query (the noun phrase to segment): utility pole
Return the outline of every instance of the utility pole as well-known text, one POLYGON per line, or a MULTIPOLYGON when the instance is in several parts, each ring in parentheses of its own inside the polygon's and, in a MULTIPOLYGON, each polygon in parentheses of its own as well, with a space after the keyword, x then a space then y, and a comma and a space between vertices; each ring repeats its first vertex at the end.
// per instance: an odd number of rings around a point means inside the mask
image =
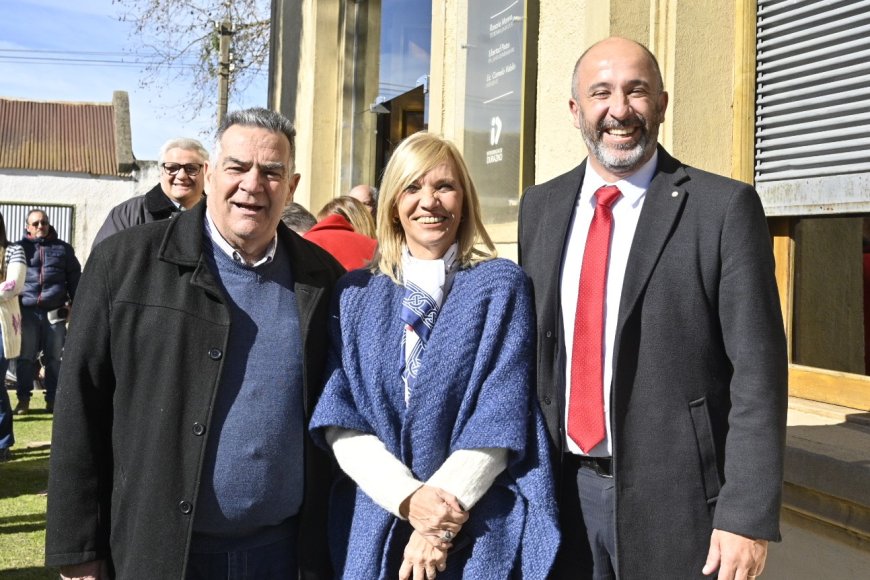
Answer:
POLYGON ((233 68, 232 58, 230 50, 231 38, 234 32, 232 22, 228 11, 227 17, 220 23, 215 23, 219 33, 219 43, 220 59, 218 73, 218 99, 217 126, 220 126, 226 114, 228 106, 229 78, 233 68))

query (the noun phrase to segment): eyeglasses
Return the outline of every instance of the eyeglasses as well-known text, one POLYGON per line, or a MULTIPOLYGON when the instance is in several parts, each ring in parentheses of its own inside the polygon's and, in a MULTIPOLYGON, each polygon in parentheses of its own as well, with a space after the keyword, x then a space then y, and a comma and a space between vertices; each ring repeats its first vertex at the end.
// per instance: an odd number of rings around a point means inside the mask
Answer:
POLYGON ((50 225, 48 221, 49 220, 38 220, 29 224, 31 227, 48 226, 50 225))
POLYGON ((174 176, 183 168, 186 174, 190 177, 194 177, 199 174, 203 166, 202 164, 191 163, 187 164, 170 163, 166 162, 161 164, 162 169, 170 176, 174 176))

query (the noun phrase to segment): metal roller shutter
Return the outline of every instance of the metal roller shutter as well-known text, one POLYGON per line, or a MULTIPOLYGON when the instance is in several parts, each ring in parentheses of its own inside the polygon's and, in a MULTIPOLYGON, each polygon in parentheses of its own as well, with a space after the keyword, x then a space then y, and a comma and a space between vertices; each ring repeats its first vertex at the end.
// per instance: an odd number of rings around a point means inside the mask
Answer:
POLYGON ((756 152, 755 181, 769 215, 806 215, 870 211, 870 0, 759 0, 757 18, 756 152))

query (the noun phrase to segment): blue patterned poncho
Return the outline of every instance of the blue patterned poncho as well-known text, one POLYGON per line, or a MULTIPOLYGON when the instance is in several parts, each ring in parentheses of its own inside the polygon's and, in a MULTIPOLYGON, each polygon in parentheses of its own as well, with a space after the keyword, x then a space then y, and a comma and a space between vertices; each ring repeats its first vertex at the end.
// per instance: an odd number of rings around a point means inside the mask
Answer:
MULTIPOLYGON (((362 269, 345 275, 336 287, 330 324, 331 348, 326 386, 311 420, 312 437, 325 448, 324 428, 336 426, 376 435, 422 482, 430 478, 452 452, 460 449, 501 448, 509 449, 508 467, 473 508, 448 557, 446 571, 438 574, 438 580, 453 578, 495 579, 504 578, 546 579, 560 540, 545 429, 533 390, 534 322, 529 282, 517 265, 497 258, 457 272, 452 287, 443 304, 423 356, 416 384, 406 407, 401 374, 403 362, 402 339, 404 328, 399 316, 404 289, 386 277, 362 269)), ((330 511, 330 547, 337 576, 354 579, 397 579, 402 555, 413 528, 373 502, 346 476, 334 483, 330 511)))

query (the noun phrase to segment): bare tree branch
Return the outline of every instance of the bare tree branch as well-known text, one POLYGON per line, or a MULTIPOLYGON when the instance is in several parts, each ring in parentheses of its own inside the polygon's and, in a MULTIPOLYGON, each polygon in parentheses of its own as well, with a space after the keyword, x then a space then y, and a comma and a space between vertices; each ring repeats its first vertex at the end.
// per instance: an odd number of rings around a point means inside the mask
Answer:
POLYGON ((256 78, 263 75, 268 62, 270 26, 270 0, 111 0, 120 10, 120 19, 133 25, 128 52, 137 53, 145 47, 156 54, 154 62, 145 66, 140 83, 143 87, 158 87, 168 82, 185 82, 190 85, 189 100, 182 107, 193 117, 203 110, 217 107, 217 80, 219 69, 219 23, 227 17, 232 22, 234 31, 231 47, 233 66, 229 76, 230 101, 247 89, 256 78))

